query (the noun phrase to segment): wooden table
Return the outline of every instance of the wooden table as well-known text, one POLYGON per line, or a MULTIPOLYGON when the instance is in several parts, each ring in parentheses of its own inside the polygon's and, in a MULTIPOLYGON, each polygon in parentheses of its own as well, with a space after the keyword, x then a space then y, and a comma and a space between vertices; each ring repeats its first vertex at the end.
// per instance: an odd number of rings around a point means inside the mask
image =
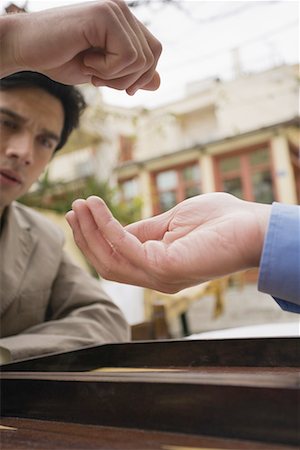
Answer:
POLYGON ((39 358, 2 366, 1 381, 1 396, 2 425, 8 427, 1 430, 2 449, 90 449, 162 449, 166 450, 207 449, 294 449, 299 447, 299 338, 258 338, 206 341, 162 341, 107 345, 39 358))

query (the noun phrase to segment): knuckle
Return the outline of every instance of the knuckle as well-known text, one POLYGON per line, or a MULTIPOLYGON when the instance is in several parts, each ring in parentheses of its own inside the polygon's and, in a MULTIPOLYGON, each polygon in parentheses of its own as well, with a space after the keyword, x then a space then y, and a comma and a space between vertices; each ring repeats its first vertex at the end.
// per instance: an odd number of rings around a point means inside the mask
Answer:
POLYGON ((144 72, 149 69, 150 65, 149 57, 142 54, 139 58, 138 64, 138 68, 140 71, 144 71, 144 72))
POLYGON ((109 64, 106 69, 107 75, 111 74, 111 73, 115 74, 119 73, 125 69, 131 66, 135 65, 138 60, 139 56, 137 50, 131 45, 127 45, 124 43, 120 42, 121 48, 119 49, 119 53, 115 58, 111 59, 109 64))
POLYGON ((95 10, 95 15, 96 13, 107 18, 105 19, 107 20, 114 20, 115 13, 116 14, 118 14, 119 9, 117 3, 116 5, 116 0, 107 0, 105 1, 92 3, 92 6, 95 10))
POLYGON ((122 0, 107 0, 100 4, 100 5, 105 8, 105 10, 111 14, 113 13, 119 15, 121 15, 120 14, 125 16, 128 11, 130 11, 126 3, 122 0))
POLYGON ((162 52, 162 43, 161 45, 160 41, 156 40, 156 41, 153 46, 153 50, 156 55, 157 55, 157 59, 158 59, 162 52))
POLYGON ((127 66, 129 66, 135 63, 140 59, 137 49, 132 46, 131 47, 127 47, 124 53, 124 60, 128 61, 127 62, 127 66))
POLYGON ((152 53, 151 52, 147 58, 147 61, 144 63, 146 63, 145 65, 147 70, 152 69, 152 67, 154 71, 155 59, 152 53))
POLYGON ((112 2, 120 8, 123 9, 125 9, 126 4, 125 3, 123 0, 111 0, 112 2))
POLYGON ((104 2, 96 2, 91 4, 91 7, 94 12, 97 13, 102 14, 100 15, 107 13, 111 11, 111 4, 112 4, 111 0, 108 0, 104 2))

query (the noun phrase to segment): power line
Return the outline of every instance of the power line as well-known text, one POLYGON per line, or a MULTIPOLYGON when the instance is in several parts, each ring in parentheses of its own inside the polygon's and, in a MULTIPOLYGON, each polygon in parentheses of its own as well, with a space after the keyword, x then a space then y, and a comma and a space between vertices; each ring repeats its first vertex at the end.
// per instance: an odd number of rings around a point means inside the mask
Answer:
POLYGON ((223 20, 242 13, 245 11, 256 7, 273 5, 275 4, 282 3, 282 0, 270 0, 266 2, 264 1, 254 1, 252 2, 248 1, 243 4, 236 7, 227 11, 224 11, 221 13, 209 16, 205 18, 198 18, 194 16, 191 12, 186 6, 184 0, 133 0, 126 2, 130 8, 135 8, 143 6, 148 7, 154 4, 156 5, 160 3, 162 7, 169 5, 173 6, 179 10, 184 14, 191 20, 199 25, 203 25, 218 21, 223 20))
MULTIPOLYGON (((283 32, 288 28, 290 29, 296 26, 299 26, 298 19, 285 24, 281 27, 274 29, 268 32, 265 32, 247 40, 246 40, 237 46, 240 48, 244 47, 254 42, 279 34, 283 32)), ((182 60, 174 65, 168 66, 167 71, 179 68, 181 68, 183 64, 192 64, 200 60, 202 61, 213 58, 225 52, 232 50, 232 46, 230 47, 224 47, 213 52, 208 53, 203 55, 200 55, 195 58, 187 60, 182 60)))
POLYGON ((203 25, 218 21, 223 20, 242 13, 247 10, 251 9, 255 7, 265 6, 267 4, 268 6, 274 4, 281 3, 281 0, 273 0, 266 2, 260 2, 256 1, 252 2, 246 2, 246 4, 241 5, 233 9, 214 15, 210 16, 206 18, 198 18, 194 17, 188 9, 184 6, 184 2, 180 1, 173 4, 188 16, 188 18, 192 20, 198 24, 203 25))

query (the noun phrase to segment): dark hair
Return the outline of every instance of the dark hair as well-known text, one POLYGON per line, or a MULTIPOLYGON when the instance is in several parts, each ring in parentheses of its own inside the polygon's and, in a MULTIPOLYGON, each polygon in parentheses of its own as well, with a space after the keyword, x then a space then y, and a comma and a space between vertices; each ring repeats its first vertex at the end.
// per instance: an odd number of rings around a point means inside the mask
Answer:
POLYGON ((42 74, 28 71, 23 71, 4 77, 0 81, 0 90, 7 90, 19 87, 36 87, 46 91, 61 101, 64 111, 64 124, 61 135, 59 144, 57 146, 55 151, 60 150, 66 142, 70 134, 74 128, 78 127, 80 116, 86 106, 83 96, 79 90, 73 86, 65 85, 53 80, 42 74))

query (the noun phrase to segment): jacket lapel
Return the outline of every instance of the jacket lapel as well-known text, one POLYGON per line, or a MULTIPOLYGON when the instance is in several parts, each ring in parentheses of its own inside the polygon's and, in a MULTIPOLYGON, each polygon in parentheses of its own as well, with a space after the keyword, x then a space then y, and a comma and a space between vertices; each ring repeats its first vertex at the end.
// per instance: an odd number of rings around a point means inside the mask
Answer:
POLYGON ((2 231, 0 239, 0 314, 2 315, 13 300, 18 292, 28 266, 31 254, 36 244, 36 240, 33 235, 30 224, 22 214, 22 210, 14 203, 9 206, 7 213, 6 222, 2 231))

